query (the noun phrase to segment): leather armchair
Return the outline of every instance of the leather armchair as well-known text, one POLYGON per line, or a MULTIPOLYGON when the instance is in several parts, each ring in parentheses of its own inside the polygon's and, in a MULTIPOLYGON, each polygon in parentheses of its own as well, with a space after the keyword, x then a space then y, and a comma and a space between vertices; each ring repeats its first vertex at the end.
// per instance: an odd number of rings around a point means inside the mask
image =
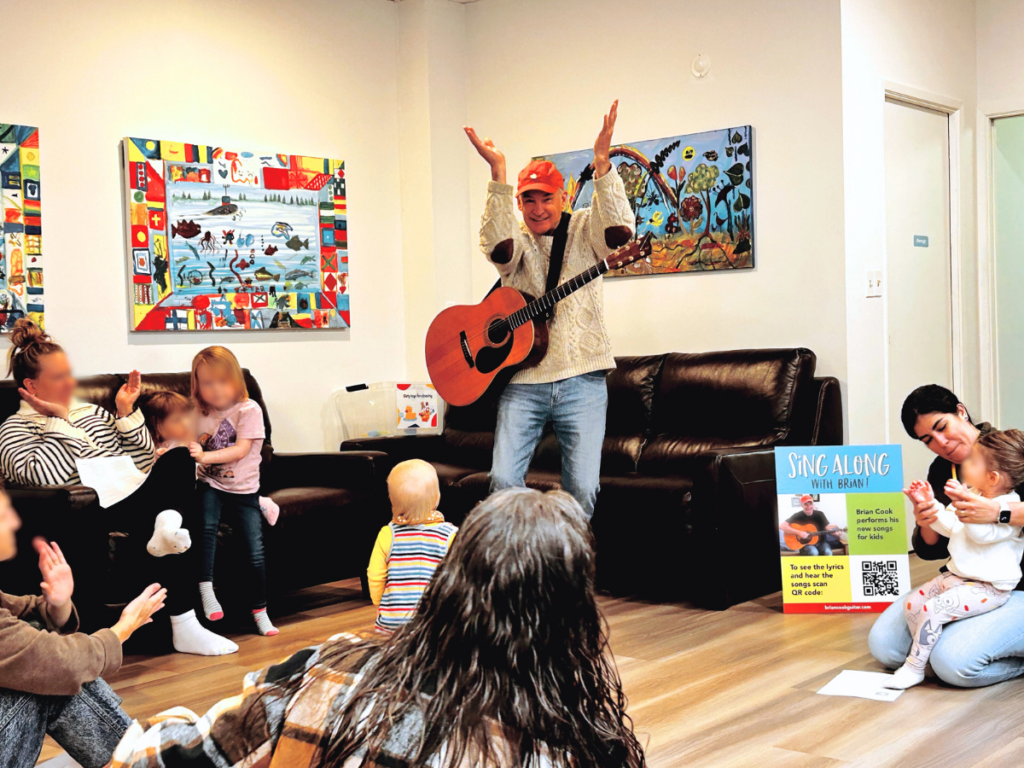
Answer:
MULTIPOLYGON (((690 600, 718 610, 780 589, 774 458, 775 445, 842 444, 842 403, 837 379, 814 376, 816 356, 808 349, 769 349, 622 357, 608 379, 609 397, 606 434, 602 450, 601 487, 592 524, 598 551, 598 584, 614 592, 690 600)), ((442 490, 441 508, 448 519, 459 524, 469 510, 487 495, 497 407, 496 392, 469 406, 447 408, 443 435, 426 437, 388 437, 345 441, 341 449, 385 451, 394 462, 415 457, 430 461, 438 471, 442 490)), ((560 486, 560 458, 556 436, 548 430, 536 450, 526 484, 545 491, 560 486)))
MULTIPOLYGON (((278 453, 274 451, 270 415, 259 384, 248 370, 244 372, 249 394, 263 409, 266 432, 261 465, 261 493, 274 499, 282 509, 276 527, 263 525, 270 601, 280 600, 285 592, 340 579, 364 575, 376 532, 390 519, 386 501, 386 479, 391 460, 385 453, 370 451, 343 453, 278 453)), ((125 580, 118 577, 117 538, 96 521, 103 520, 94 490, 83 486, 35 488, 7 484, 6 489, 23 520, 18 557, 0 565, 0 586, 14 593, 37 593, 39 577, 30 540, 38 534, 59 541, 76 574, 76 600, 86 625, 102 625, 106 605, 114 609, 133 596, 121 586, 125 580)), ((245 570, 239 547, 232 546, 231 518, 223 519, 218 544, 217 574, 218 592, 226 606, 244 593, 245 570)), ((113 410, 115 394, 127 375, 98 375, 81 380, 79 398, 113 410)), ((189 373, 144 374, 140 407, 153 391, 167 389, 189 396, 189 373)), ((16 411, 21 401, 12 381, 0 382, 0 422, 16 411)), ((192 531, 194 543, 199 531, 192 531)))

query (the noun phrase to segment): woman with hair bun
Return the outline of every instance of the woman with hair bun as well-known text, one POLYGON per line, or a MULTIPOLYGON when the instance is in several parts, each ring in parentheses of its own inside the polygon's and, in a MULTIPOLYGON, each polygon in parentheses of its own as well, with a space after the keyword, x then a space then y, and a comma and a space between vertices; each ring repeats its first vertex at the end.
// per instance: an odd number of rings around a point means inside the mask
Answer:
POLYGON ((128 456, 148 477, 130 496, 103 510, 105 518, 97 523, 103 530, 127 533, 118 555, 136 567, 126 570, 168 588, 167 606, 171 619, 173 642, 176 651, 204 655, 221 655, 238 651, 236 644, 207 630, 199 623, 191 604, 197 578, 191 556, 185 554, 191 545, 188 531, 182 527, 182 517, 193 517, 196 466, 185 447, 169 451, 154 464, 154 446, 142 412, 135 407, 141 388, 141 375, 135 370, 115 395, 116 414, 74 398, 77 385, 65 350, 31 320, 22 317, 11 330, 8 374, 14 377, 22 400, 19 410, 0 425, 0 469, 8 483, 37 487, 58 487, 81 483, 76 460, 128 456))

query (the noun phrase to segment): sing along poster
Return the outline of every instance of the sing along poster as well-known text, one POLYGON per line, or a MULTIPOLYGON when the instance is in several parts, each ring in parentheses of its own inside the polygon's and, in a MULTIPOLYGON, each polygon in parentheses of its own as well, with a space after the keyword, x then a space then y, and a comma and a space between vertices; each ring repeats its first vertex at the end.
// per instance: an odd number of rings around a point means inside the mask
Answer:
POLYGON ((906 518, 901 449, 899 445, 874 446, 833 446, 776 448, 775 455, 778 502, 778 523, 785 613, 824 613, 881 612, 910 588, 906 518))

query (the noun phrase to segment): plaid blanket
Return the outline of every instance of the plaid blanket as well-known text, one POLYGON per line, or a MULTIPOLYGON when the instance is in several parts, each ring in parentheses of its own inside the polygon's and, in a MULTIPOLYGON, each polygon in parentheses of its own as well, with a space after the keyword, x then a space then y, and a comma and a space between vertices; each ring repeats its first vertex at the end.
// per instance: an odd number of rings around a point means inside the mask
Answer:
MULTIPOLYGON (((363 654, 352 654, 345 661, 329 662, 331 649, 361 642, 359 636, 344 634, 333 637, 321 646, 304 648, 280 663, 245 677, 241 694, 217 703, 202 718, 184 708, 175 708, 147 719, 134 721, 116 749, 110 768, 303 768, 320 763, 320 744, 333 712, 338 710, 359 680, 363 654), (297 674, 303 678, 301 687, 284 685, 297 674)), ((422 721, 412 716, 393 728, 381 753, 368 757, 363 751, 346 761, 344 768, 412 768, 410 760, 422 732, 422 721)), ((510 762, 500 726, 492 724, 497 768, 510 762)), ((468 768, 480 768, 469 756, 461 762, 468 768)), ((550 765, 543 758, 537 768, 550 765)), ((428 765, 439 765, 436 756, 428 765)))

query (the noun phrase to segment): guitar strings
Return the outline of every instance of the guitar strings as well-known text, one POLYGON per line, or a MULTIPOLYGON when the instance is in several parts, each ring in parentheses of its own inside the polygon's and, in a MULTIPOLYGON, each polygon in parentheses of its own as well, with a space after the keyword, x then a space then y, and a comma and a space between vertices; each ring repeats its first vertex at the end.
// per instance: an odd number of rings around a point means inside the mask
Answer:
MULTIPOLYGON (((483 331, 465 335, 466 341, 476 341, 496 330, 501 330, 503 342, 507 335, 536 317, 533 310, 539 307, 547 309, 610 270, 609 261, 620 252, 616 252, 592 267, 530 302, 523 307, 498 321, 494 325, 486 327, 483 331), (517 316, 523 316, 513 329, 509 321, 517 316), (558 294, 567 288, 563 295, 558 294), (545 306, 544 302, 551 302, 545 306)), ((650 244, 653 234, 649 232, 636 243, 619 250, 625 251, 638 245, 639 249, 635 260, 649 256, 651 252, 650 244)), ((458 341, 461 348, 462 337, 458 341)))

